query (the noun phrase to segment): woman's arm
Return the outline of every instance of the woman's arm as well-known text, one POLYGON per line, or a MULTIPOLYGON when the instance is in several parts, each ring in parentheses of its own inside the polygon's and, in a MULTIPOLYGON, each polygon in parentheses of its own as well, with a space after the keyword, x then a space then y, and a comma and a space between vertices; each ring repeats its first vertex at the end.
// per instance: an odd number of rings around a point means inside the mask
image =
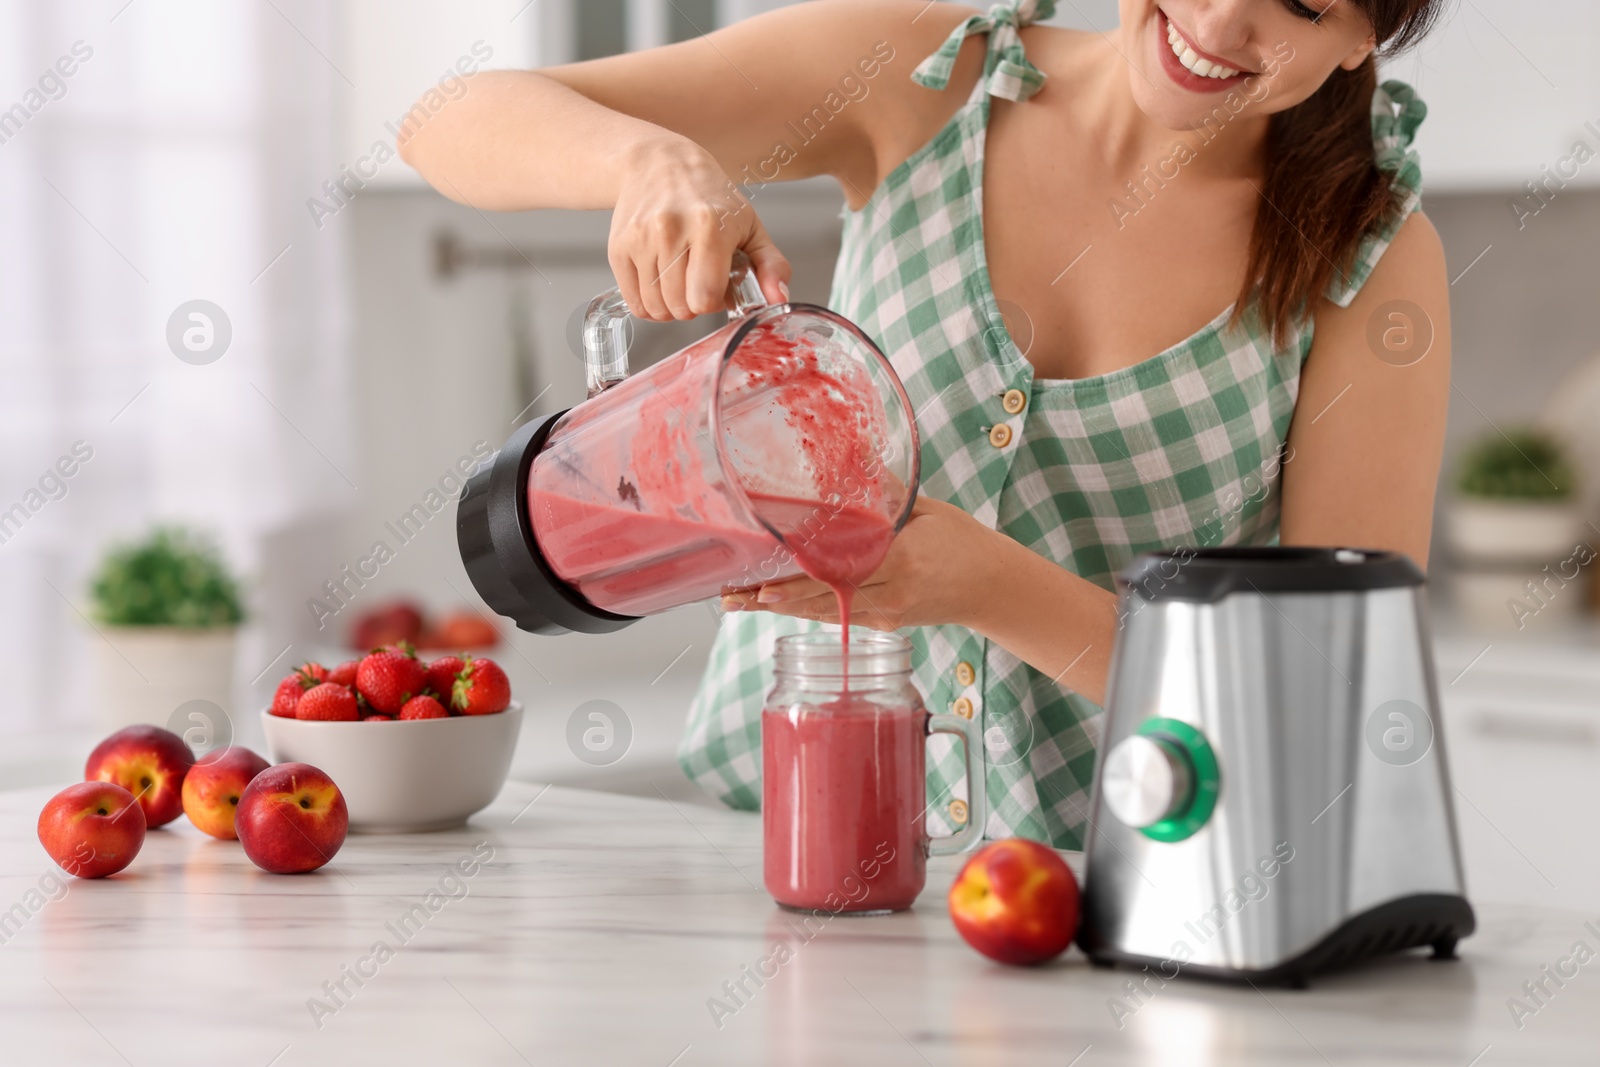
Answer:
MULTIPOLYGON (((490 71, 467 78, 467 91, 422 122, 404 128, 400 154, 445 196, 482 209, 615 209, 608 257, 631 309, 653 319, 683 318, 719 309, 733 250, 749 252, 769 299, 778 299, 789 269, 736 186, 833 174, 856 203, 877 185, 883 160, 892 165, 933 133, 960 101, 960 93, 933 93, 910 82, 910 72, 970 9, 906 0, 817 0, 744 21, 691 42, 534 72, 490 71)), ((982 48, 966 50, 958 74, 975 79, 982 48)))
POLYGON ((1283 544, 1336 545, 1392 550, 1408 554, 1421 569, 1427 566, 1435 494, 1441 460, 1449 396, 1451 344, 1448 279, 1442 245, 1430 221, 1418 212, 1406 222, 1349 308, 1325 305, 1317 312, 1315 339, 1304 369, 1283 470, 1281 537, 1283 544), (1419 347, 1430 334, 1431 345, 1419 347))

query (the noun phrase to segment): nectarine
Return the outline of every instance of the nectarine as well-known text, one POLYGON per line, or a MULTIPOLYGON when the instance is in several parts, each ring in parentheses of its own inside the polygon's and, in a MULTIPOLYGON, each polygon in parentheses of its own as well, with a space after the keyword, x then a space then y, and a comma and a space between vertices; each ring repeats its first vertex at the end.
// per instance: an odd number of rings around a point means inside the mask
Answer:
POLYGON ((192 752, 182 738, 168 730, 150 725, 133 725, 111 734, 92 751, 87 761, 84 776, 86 780, 114 782, 133 794, 143 810, 147 825, 152 829, 170 822, 183 813, 182 783, 194 761, 192 752))
POLYGON ((344 842, 348 828, 348 810, 344 798, 332 780, 322 771, 305 763, 285 763, 270 767, 256 775, 241 795, 235 817, 236 832, 246 854, 258 867, 273 873, 288 874, 315 870, 330 861, 344 842))
POLYGON ((235 818, 237 805, 246 787, 255 776, 270 766, 266 760, 248 749, 235 746, 222 751, 210 753, 195 764, 185 778, 182 788, 183 809, 192 823, 203 832, 220 839, 236 839, 235 818))
POLYGON ((112 782, 92 781, 71 785, 54 796, 41 811, 37 826, 38 837, 50 857, 68 873, 81 878, 101 878, 123 870, 138 854, 146 835, 146 820, 143 810, 129 791, 112 782))
POLYGON ((951 917, 960 935, 978 952, 1003 963, 1025 965, 1048 961, 1067 949, 1076 931, 1079 914, 1079 891, 1073 872, 1052 849, 1033 841, 1019 838, 996 842, 981 849, 967 861, 950 889, 948 900, 951 917))

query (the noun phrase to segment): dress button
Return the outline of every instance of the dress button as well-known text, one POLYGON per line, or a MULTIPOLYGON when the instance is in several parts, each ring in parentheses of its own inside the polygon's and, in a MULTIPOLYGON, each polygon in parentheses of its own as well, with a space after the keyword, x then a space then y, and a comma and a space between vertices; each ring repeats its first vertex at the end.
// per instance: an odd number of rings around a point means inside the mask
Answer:
POLYGON ((948 808, 952 822, 959 824, 966 824, 968 817, 968 806, 966 802, 956 797, 949 803, 948 808))
POLYGON ((975 682, 975 672, 971 663, 963 661, 957 664, 955 674, 958 682, 962 687, 970 686, 975 682))
POLYGON ((954 714, 964 719, 972 719, 974 712, 974 706, 972 701, 968 697, 962 696, 955 701, 952 709, 954 714))
POLYGON ((989 440, 992 446, 998 449, 1006 447, 1012 439, 1012 431, 1009 425, 1001 423, 992 426, 989 432, 989 440))
POLYGON ((1026 407, 1027 397, 1021 390, 1011 389, 1004 394, 1002 400, 1003 409, 1010 414, 1018 414, 1026 407))

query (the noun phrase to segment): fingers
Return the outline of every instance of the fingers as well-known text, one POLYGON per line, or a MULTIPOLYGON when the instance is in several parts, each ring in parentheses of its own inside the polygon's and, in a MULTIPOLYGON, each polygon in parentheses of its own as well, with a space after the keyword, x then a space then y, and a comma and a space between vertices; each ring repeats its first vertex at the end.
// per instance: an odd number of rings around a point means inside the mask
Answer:
MULTIPOLYGON (((818 622, 839 623, 839 614, 837 602, 830 592, 827 596, 819 596, 774 603, 762 604, 749 594, 727 594, 722 599, 722 608, 726 612, 759 610, 789 617, 800 618, 818 622)), ((859 621, 853 611, 852 622, 859 621)))
MULTIPOLYGON (((805 576, 797 577, 766 583, 750 588, 726 592, 723 597, 724 603, 734 601, 745 607, 778 610, 776 605, 806 602, 814 600, 833 602, 835 595, 831 587, 815 579, 805 576)), ((860 586, 856 586, 857 600, 867 595, 860 586)), ((870 586, 876 583, 869 579, 864 585, 870 586)))
POLYGON ((619 290, 630 313, 642 316, 644 307, 638 276, 632 257, 617 248, 608 249, 608 260, 619 290))
MULTIPOLYGON (((822 623, 838 624, 840 620, 837 602, 830 592, 828 595, 767 604, 758 603, 751 594, 728 594, 723 597, 721 605, 724 612, 749 611, 763 611, 782 616, 805 619, 822 623)), ((898 628, 896 622, 873 608, 869 602, 857 599, 852 608, 851 625, 881 631, 892 631, 898 628)))
POLYGON ((740 246, 750 259, 763 293, 769 303, 787 302, 789 297, 788 285, 792 275, 792 266, 773 241, 758 217, 752 212, 753 225, 750 235, 740 246))
POLYGON ((724 310, 734 251, 741 247, 748 255, 765 298, 772 304, 787 301, 791 265, 775 245, 748 201, 737 212, 728 212, 711 200, 687 200, 673 192, 665 202, 648 203, 625 220, 615 213, 608 258, 630 312, 642 318, 657 321, 683 320, 724 310))
POLYGON ((630 313, 645 320, 664 321, 693 317, 683 295, 683 281, 690 244, 684 223, 675 213, 659 212, 623 223, 614 215, 613 229, 608 247, 608 259, 630 313))
POLYGON ((791 579, 763 584, 756 591, 756 601, 764 605, 833 595, 831 589, 823 583, 808 577, 796 577, 791 579))
POLYGON ((708 314, 725 310, 725 299, 732 256, 732 249, 721 244, 703 242, 691 246, 687 261, 685 284, 687 305, 694 314, 708 314))
POLYGON ((619 241, 608 257, 618 286, 630 313, 639 318, 655 321, 665 321, 671 317, 661 293, 659 270, 654 254, 649 248, 619 241))
POLYGON ((728 293, 728 273, 733 266, 734 234, 724 224, 729 219, 716 211, 710 211, 701 219, 696 219, 696 240, 691 241, 686 282, 686 298, 691 311, 698 315, 708 315, 725 310, 728 293))
POLYGON ((637 306, 630 304, 630 309, 634 314, 652 321, 670 321, 672 316, 663 297, 660 282, 658 263, 654 257, 648 256, 635 260, 635 268, 638 274, 641 303, 637 306))
MULTIPOLYGON (((654 321, 683 320, 724 310, 734 248, 726 235, 718 233, 708 214, 706 219, 696 218, 682 236, 668 236, 679 232, 675 227, 661 226, 656 238, 626 257, 613 257, 612 266, 631 312, 654 321)), ((768 302, 787 301, 790 267, 786 258, 768 241, 759 264, 753 255, 752 262, 768 302)))
POLYGON ((791 266, 774 245, 751 205, 711 153, 685 138, 670 138, 660 141, 626 177, 613 212, 608 257, 630 311, 642 318, 661 321, 686 319, 724 309, 733 251, 743 247, 749 255, 767 301, 785 301, 791 266))
POLYGON ((682 320, 695 317, 686 295, 686 282, 691 246, 686 243, 666 260, 658 262, 657 283, 663 303, 673 319, 682 320))

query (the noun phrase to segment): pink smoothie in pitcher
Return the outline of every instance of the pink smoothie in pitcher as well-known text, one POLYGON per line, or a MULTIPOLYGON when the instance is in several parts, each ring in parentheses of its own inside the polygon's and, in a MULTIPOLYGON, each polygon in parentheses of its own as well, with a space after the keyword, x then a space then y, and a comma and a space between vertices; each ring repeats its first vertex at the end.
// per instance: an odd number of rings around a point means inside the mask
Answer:
MULTIPOLYGON (((685 589, 717 589, 720 585, 752 584, 777 570, 770 562, 782 547, 765 529, 729 523, 716 524, 585 501, 540 489, 531 495, 530 505, 542 548, 558 573, 592 604, 622 614, 649 614, 679 602, 685 589)), ((806 572, 833 587, 847 615, 853 585, 871 574, 882 561, 895 531, 887 518, 848 504, 835 514, 821 504, 751 495, 752 505, 785 536, 789 552, 806 572)))
POLYGON ((601 418, 579 407, 565 424, 563 443, 540 454, 529 474, 528 509, 540 550, 553 571, 593 605, 621 615, 645 615, 735 589, 747 589, 803 571, 831 587, 847 620, 854 588, 881 565, 894 535, 906 488, 887 476, 874 444, 888 439, 878 393, 861 368, 822 369, 804 338, 789 338, 770 323, 750 332, 729 365, 721 399, 726 439, 715 439, 698 416, 708 405, 708 379, 692 368, 722 348, 716 334, 659 364, 652 375, 625 381, 608 394, 636 405, 635 419, 601 418), (794 498, 801 487, 813 496, 794 498))
POLYGON ((924 813, 927 712, 920 706, 886 706, 848 695, 814 708, 799 706, 762 713, 764 860, 765 886, 777 903, 793 908, 834 912, 879 912, 907 909, 924 887, 926 874, 924 813))

